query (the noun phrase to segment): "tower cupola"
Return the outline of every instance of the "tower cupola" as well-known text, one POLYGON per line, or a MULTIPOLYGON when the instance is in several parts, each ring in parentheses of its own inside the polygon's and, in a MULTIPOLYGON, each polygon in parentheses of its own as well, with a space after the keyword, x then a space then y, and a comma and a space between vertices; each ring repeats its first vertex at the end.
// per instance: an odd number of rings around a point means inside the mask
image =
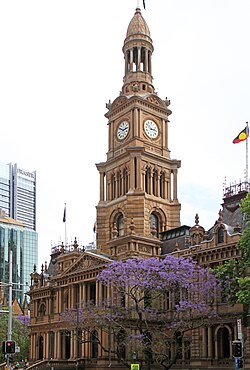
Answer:
POLYGON ((152 63, 151 59, 154 48, 150 34, 149 28, 141 13, 141 9, 137 8, 133 17, 129 24, 123 48, 125 63, 125 73, 123 81, 122 94, 125 95, 131 95, 135 94, 144 95, 148 93, 152 94, 154 91, 152 72, 152 63))

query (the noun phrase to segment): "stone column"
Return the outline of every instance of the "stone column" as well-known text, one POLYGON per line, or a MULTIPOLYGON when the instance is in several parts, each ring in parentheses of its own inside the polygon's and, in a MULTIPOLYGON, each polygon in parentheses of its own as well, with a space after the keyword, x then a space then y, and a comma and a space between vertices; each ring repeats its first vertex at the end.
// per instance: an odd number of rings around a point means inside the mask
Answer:
POLYGON ((156 194, 159 198, 160 194, 160 170, 157 166, 157 170, 156 185, 156 193, 158 194, 156 194))
POLYGON ((133 113, 133 124, 131 128, 131 131, 133 128, 133 130, 132 134, 137 137, 139 134, 139 122, 138 118, 139 116, 139 112, 138 108, 134 108, 133 113))
POLYGON ((110 172, 106 177, 106 194, 107 194, 106 196, 107 200, 111 200, 111 179, 110 172))
POLYGON ((141 157, 139 156, 137 156, 137 169, 136 173, 137 179, 137 189, 141 190, 142 188, 141 170, 141 157))
POLYGON ((100 172, 100 201, 104 201, 104 173, 102 172, 100 172))
POLYGON ((82 306, 82 301, 83 299, 82 292, 83 294, 82 289, 83 285, 81 282, 79 285, 79 298, 78 307, 81 308, 82 306))
POLYGON ((177 169, 174 169, 173 172, 173 188, 174 186, 173 191, 173 200, 176 201, 177 199, 177 169))
POLYGON ((130 56, 130 62, 129 71, 133 71, 133 49, 131 50, 130 48, 129 52, 130 56))
POLYGON ((149 66, 148 61, 148 51, 145 47, 145 72, 148 73, 149 71, 148 70, 149 66))
POLYGON ((215 359, 218 359, 218 341, 217 334, 215 334, 214 342, 215 350, 215 359))
POLYGON ((163 125, 165 130, 164 131, 164 147, 168 149, 168 124, 167 120, 163 120, 163 125))
POLYGON ((206 358, 207 356, 207 349, 208 345, 207 340, 207 328, 202 328, 202 358, 206 358))
POLYGON ((61 342, 61 334, 59 330, 57 333, 57 348, 56 346, 57 354, 56 356, 58 359, 62 358, 61 342))
POLYGON ((137 71, 140 71, 141 55, 141 47, 137 47, 138 53, 137 69, 137 71))
POLYGON ((96 290, 95 294, 96 298, 95 297, 96 301, 96 305, 99 305, 99 283, 97 280, 95 284, 96 286, 96 290))
POLYGON ((83 283, 82 288, 82 293, 83 307, 87 306, 86 305, 86 283, 83 283))
POLYGON ((50 359, 48 358, 49 352, 49 332, 47 332, 46 334, 45 332, 44 339, 44 354, 43 352, 44 359, 50 359))
POLYGON ((130 163, 130 190, 134 190, 135 188, 135 177, 134 179, 135 175, 134 160, 134 155, 132 158, 131 156, 130 163))

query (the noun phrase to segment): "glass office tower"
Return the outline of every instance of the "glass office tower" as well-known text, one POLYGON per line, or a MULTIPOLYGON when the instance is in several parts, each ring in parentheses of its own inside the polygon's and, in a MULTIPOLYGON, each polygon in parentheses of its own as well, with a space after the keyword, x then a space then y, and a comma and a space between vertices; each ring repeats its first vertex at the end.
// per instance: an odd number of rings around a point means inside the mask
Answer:
POLYGON ((5 211, 6 215, 12 217, 13 219, 21 221, 23 225, 33 230, 36 230, 36 172, 34 171, 30 172, 22 169, 17 166, 17 164, 6 164, 0 163, 0 208, 5 211))
POLYGON ((23 303, 25 294, 29 289, 30 283, 30 275, 33 270, 35 264, 37 264, 38 256, 38 236, 36 231, 29 229, 22 225, 22 223, 6 216, 3 211, 0 210, 0 282, 4 283, 2 287, 5 297, 8 298, 8 289, 7 285, 10 279, 9 272, 10 250, 12 250, 12 271, 13 293, 13 297, 18 299, 19 303, 23 303))
MULTIPOLYGON (((25 293, 28 289, 30 284, 30 275, 33 270, 34 266, 38 261, 38 236, 36 232, 36 171, 31 172, 21 169, 16 165, 0 163, 0 283, 3 282, 2 287, 9 282, 9 251, 12 250, 12 261, 13 271, 12 275, 13 283, 13 298, 17 297, 19 302, 22 303, 24 298, 25 293)), ((8 288, 4 288, 5 297, 8 297, 8 288)))

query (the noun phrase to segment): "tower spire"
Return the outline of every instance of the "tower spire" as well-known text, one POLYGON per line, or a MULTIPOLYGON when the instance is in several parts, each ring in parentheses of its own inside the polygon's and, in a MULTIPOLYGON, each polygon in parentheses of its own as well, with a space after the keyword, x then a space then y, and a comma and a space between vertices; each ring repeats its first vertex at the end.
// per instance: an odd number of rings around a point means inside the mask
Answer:
POLYGON ((142 15, 139 7, 137 7, 134 15, 128 26, 126 37, 124 43, 123 49, 125 64, 125 73, 123 81, 122 93, 125 95, 131 95, 135 94, 144 95, 147 93, 154 93, 153 79, 152 74, 152 54, 154 49, 148 25, 142 15))

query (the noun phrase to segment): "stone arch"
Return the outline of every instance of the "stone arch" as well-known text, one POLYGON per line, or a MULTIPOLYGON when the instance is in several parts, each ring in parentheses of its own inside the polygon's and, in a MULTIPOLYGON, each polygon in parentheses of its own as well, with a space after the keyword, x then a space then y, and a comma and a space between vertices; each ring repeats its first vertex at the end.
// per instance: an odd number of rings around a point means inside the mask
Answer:
POLYGON ((216 328, 214 333, 215 337, 215 347, 216 345, 215 351, 216 357, 221 359, 226 358, 231 358, 232 354, 231 348, 232 346, 233 331, 231 327, 229 325, 225 324, 226 325, 220 325, 216 328))
POLYGON ((155 207, 151 210, 150 214, 149 219, 150 217, 150 235, 154 234, 155 233, 155 236, 159 237, 159 233, 165 230, 166 223, 167 221, 166 216, 162 209, 155 207))
POLYGON ((224 224, 220 223, 219 223, 215 226, 214 231, 215 235, 215 239, 218 245, 219 244, 224 243, 226 241, 225 238, 226 228, 224 224))
POLYGON ((41 302, 39 305, 38 310, 38 316, 43 317, 46 313, 46 306, 45 302, 41 302))
POLYGON ((67 289, 66 288, 63 292, 63 296, 62 299, 63 299, 62 303, 63 303, 64 310, 68 308, 69 308, 69 293, 67 289))
POLYGON ((125 216, 123 210, 120 208, 119 208, 112 212, 112 213, 110 217, 110 223, 109 221, 110 229, 110 234, 111 238, 120 237, 124 236, 125 234, 125 216))

